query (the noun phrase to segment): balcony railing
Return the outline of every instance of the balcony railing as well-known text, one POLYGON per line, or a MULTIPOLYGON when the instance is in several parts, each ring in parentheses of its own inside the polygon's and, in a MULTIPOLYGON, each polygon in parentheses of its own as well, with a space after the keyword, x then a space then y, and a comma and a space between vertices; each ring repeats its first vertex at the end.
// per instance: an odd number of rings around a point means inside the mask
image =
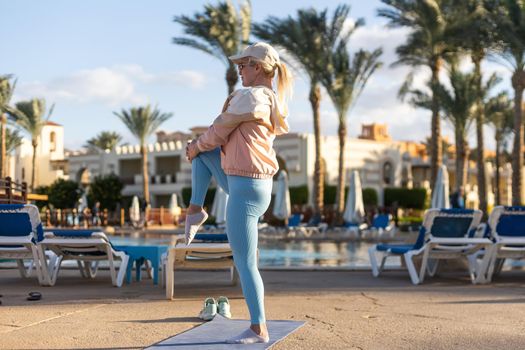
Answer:
POLYGON ((23 204, 27 203, 27 186, 26 182, 20 183, 13 182, 9 176, 4 179, 0 179, 0 203, 14 203, 23 204))
MULTIPOLYGON (((154 184, 173 184, 177 182, 177 176, 174 172, 174 174, 170 174, 152 175, 149 178, 149 183, 154 184)), ((132 177, 128 176, 124 177, 120 177, 121 182, 125 185, 138 185, 142 184, 142 174, 136 174, 132 177)))

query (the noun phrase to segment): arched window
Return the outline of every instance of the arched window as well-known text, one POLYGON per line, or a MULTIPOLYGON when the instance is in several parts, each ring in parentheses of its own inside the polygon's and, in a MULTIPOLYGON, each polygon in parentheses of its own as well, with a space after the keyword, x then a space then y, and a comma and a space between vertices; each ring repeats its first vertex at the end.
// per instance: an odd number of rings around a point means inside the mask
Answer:
POLYGON ((50 152, 52 152, 56 150, 56 134, 54 131, 50 133, 50 140, 49 138, 50 146, 50 152))
POLYGON ((391 162, 388 161, 383 164, 383 182, 387 185, 391 185, 393 181, 393 175, 392 177, 393 168, 391 162))

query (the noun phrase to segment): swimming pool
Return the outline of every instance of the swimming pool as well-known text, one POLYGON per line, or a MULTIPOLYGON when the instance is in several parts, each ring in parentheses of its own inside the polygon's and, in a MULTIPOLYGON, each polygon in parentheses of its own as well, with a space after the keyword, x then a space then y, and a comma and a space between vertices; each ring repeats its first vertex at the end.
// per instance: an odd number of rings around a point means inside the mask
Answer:
MULTIPOLYGON (((368 249, 375 243, 349 241, 351 242, 317 241, 306 240, 300 241, 263 240, 259 242, 259 263, 261 267, 270 268, 370 268, 368 253, 368 249)), ((164 236, 159 236, 152 238, 111 236, 110 239, 113 244, 118 245, 171 245, 175 244, 176 237, 164 236)), ((393 258, 387 261, 388 266, 400 266, 400 260, 393 258)))

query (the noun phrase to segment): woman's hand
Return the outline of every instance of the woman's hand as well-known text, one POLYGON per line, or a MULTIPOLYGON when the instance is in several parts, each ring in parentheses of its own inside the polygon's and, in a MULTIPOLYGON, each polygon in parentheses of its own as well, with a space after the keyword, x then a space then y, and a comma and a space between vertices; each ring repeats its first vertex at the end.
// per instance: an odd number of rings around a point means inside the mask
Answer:
POLYGON ((187 144, 186 149, 186 156, 189 162, 190 161, 191 162, 200 152, 197 146, 197 140, 193 140, 187 144))

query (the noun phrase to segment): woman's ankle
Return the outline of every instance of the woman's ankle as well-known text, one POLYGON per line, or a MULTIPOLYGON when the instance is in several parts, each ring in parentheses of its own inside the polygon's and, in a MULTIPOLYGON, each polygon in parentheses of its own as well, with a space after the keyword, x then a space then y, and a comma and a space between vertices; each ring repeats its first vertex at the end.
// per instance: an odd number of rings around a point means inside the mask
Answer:
POLYGON ((268 335, 268 331, 266 325, 267 324, 251 324, 250 327, 251 330, 255 333, 260 336, 266 336, 268 335))
POLYGON ((190 215, 194 214, 199 213, 201 212, 203 208, 200 206, 192 204, 190 204, 187 211, 187 214, 190 215))

